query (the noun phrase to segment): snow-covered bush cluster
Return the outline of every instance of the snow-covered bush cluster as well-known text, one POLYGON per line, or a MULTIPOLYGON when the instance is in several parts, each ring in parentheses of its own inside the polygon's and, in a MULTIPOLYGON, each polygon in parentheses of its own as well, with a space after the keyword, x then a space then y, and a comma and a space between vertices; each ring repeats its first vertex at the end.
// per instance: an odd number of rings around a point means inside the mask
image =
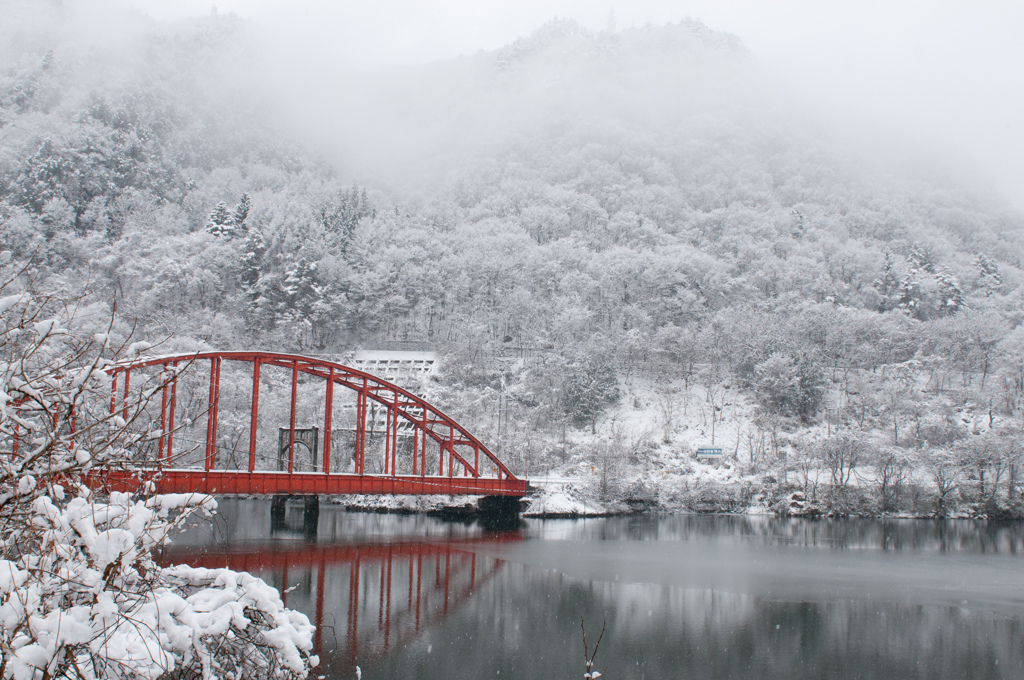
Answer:
POLYGON ((277 591, 253 575, 226 570, 157 565, 151 551, 196 513, 210 513, 217 505, 211 497, 195 494, 144 497, 114 493, 100 499, 84 483, 102 478, 105 468, 130 466, 132 448, 154 433, 138 433, 131 423, 141 404, 113 416, 109 411, 110 380, 103 369, 116 357, 107 334, 91 335, 74 332, 66 303, 33 294, 22 285, 23 271, 6 274, 0 293, 0 481, 0 679, 45 680, 52 678, 303 678, 317 661, 311 654, 313 628, 305 615, 285 609, 277 591))
POLYGON ((276 591, 257 577, 224 569, 198 569, 185 566, 158 567, 150 553, 193 509, 216 507, 209 496, 152 497, 145 501, 115 492, 107 503, 96 502, 86 488, 68 500, 61 485, 52 485, 53 495, 35 494, 27 511, 32 527, 12 534, 5 545, 6 559, 0 560, 0 637, 4 678, 23 680, 52 677, 99 678, 158 678, 172 671, 182 678, 305 677, 310 659, 312 627, 305 615, 285 609, 276 591))

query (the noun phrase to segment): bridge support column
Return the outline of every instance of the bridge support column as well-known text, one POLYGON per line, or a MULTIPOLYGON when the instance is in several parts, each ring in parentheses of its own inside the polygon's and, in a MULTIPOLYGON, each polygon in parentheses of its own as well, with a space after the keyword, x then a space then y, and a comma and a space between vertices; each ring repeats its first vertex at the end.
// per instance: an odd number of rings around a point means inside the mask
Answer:
POLYGON ((483 496, 478 503, 478 507, 480 522, 484 528, 489 530, 512 529, 520 528, 521 520, 520 515, 521 509, 520 498, 504 496, 483 496))
POLYGON ((284 529, 287 503, 290 498, 302 498, 304 502, 303 513, 303 532, 307 538, 315 539, 317 533, 320 510, 319 503, 319 495, 292 496, 285 494, 278 494, 273 496, 271 503, 271 532, 284 529))
POLYGON ((283 527, 285 518, 286 507, 288 496, 283 494, 273 495, 271 503, 271 527, 272 531, 283 527))
POLYGON ((304 499, 303 530, 307 538, 315 539, 317 533, 319 514, 320 510, 319 499, 318 495, 307 495, 304 499))

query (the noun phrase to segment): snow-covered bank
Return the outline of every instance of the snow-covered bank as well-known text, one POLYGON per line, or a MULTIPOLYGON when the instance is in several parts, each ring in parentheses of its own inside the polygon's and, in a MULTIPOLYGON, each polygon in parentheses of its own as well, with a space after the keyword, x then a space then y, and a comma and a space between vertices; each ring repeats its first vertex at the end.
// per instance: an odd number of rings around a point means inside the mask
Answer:
POLYGON ((513 463, 535 473, 527 479, 538 488, 527 513, 580 516, 656 509, 660 512, 743 513, 820 516, 963 517, 1014 519, 1024 517, 1024 487, 1020 480, 1024 456, 1014 419, 995 409, 984 409, 963 390, 937 390, 929 386, 930 373, 912 363, 875 371, 846 369, 846 387, 835 382, 825 402, 840 405, 814 417, 773 418, 755 390, 725 379, 713 384, 698 375, 692 380, 670 380, 654 368, 635 371, 619 384, 620 398, 590 427, 567 428, 555 433, 525 433, 527 446, 505 446, 513 463), (915 401, 910 417, 897 412, 892 404, 857 404, 865 393, 884 394, 894 374, 904 375, 906 398, 915 401), (716 448, 714 456, 698 455, 700 449, 716 448))
MULTIPOLYGON (((681 469, 643 477, 638 471, 622 471, 613 484, 599 474, 529 479, 528 495, 521 500, 523 518, 575 518, 613 516, 649 512, 672 514, 733 514, 817 517, 857 516, 862 517, 1024 519, 1024 507, 1014 498, 1000 497, 983 499, 973 495, 968 487, 955 497, 948 494, 940 507, 937 491, 924 477, 906 480, 901 493, 904 500, 898 508, 887 508, 877 479, 885 473, 868 466, 858 468, 845 485, 831 485, 791 471, 784 478, 779 468, 760 473, 746 473, 732 462, 708 463, 694 460, 681 469)), ((408 514, 418 513, 468 519, 479 515, 479 496, 359 496, 338 496, 330 499, 351 511, 408 514)))

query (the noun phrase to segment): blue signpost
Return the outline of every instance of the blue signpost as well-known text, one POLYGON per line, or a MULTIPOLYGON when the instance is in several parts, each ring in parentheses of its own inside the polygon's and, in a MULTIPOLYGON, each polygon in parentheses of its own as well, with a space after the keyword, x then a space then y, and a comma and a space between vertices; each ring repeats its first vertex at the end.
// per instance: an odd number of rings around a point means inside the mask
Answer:
POLYGON ((714 447, 702 447, 697 449, 697 458, 721 458, 723 454, 722 448, 714 447))

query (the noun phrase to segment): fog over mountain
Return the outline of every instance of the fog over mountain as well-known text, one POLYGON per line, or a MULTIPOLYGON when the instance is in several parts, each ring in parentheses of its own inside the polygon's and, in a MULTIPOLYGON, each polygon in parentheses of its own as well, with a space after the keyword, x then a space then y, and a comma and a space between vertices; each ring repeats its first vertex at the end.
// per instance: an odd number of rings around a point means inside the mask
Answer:
POLYGON ((165 348, 259 348, 332 355, 391 342, 425 342, 442 353, 444 372, 431 387, 435 400, 501 450, 517 470, 606 471, 590 491, 604 500, 645 493, 671 505, 696 503, 689 487, 650 487, 645 470, 671 468, 684 478, 702 472, 689 455, 716 433, 735 460, 724 482, 726 502, 744 503, 791 474, 809 491, 811 468, 830 481, 832 506, 945 513, 948 507, 1018 509, 1019 432, 1024 382, 1023 216, 977 170, 961 167, 944 150, 912 151, 830 127, 775 82, 737 38, 695 21, 598 32, 558 19, 499 49, 419 65, 366 69, 296 59, 254 22, 226 15, 162 22, 106 4, 5 2, 0 35, 0 238, 14 265, 28 263, 30 286, 67 295, 81 292, 97 324, 116 299, 120 334, 167 340, 165 348), (850 457, 880 474, 879 491, 850 493, 841 473, 850 457), (964 478, 955 498, 934 479, 951 459, 964 478))

